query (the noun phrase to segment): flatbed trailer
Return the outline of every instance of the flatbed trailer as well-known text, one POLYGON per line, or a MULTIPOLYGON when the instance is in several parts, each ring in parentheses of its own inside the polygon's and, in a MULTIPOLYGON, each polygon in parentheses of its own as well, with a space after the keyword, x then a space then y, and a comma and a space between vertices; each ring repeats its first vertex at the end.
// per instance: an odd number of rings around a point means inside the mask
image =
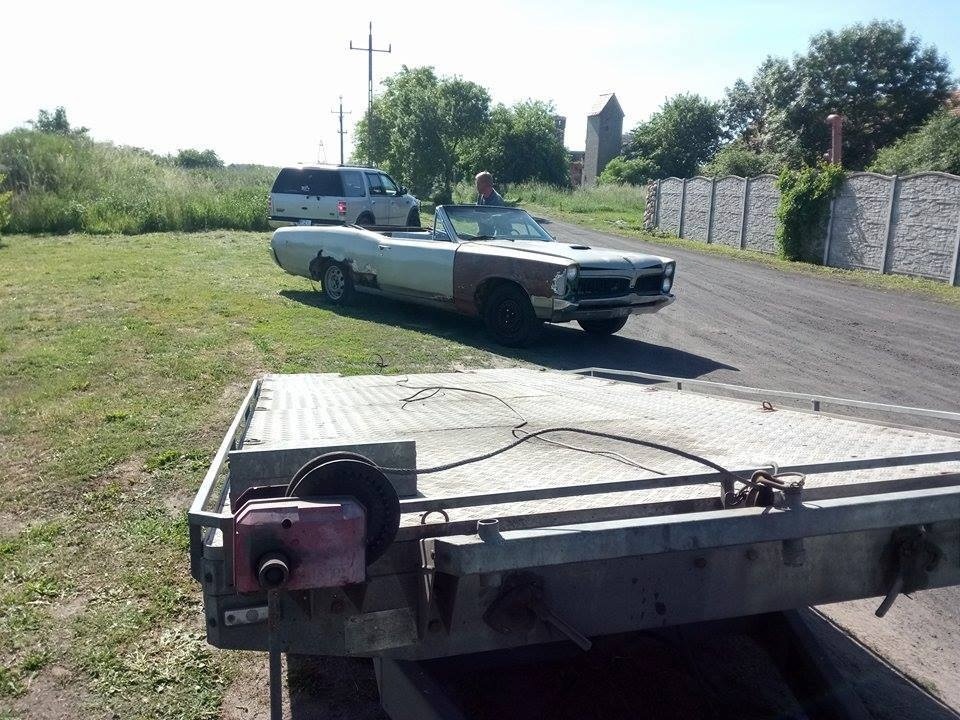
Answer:
MULTIPOLYGON (((271 651, 271 678, 278 680, 280 652, 375 658, 379 677, 397 677, 418 661, 569 640, 584 649, 598 636, 774 612, 859 598, 884 597, 879 615, 904 591, 960 584, 960 436, 945 430, 912 428, 920 422, 960 428, 960 414, 771 391, 587 367, 569 372, 505 369, 397 376, 267 375, 252 384, 189 510, 191 573, 202 584, 208 641, 219 648, 271 651), (308 516, 315 525, 307 534, 291 535, 308 516), (868 413, 869 422, 836 413, 868 413), (370 492, 376 478, 391 491, 370 492), (344 452, 360 454, 368 470, 344 452)), ((391 717, 404 717, 401 702, 381 686, 391 717)))

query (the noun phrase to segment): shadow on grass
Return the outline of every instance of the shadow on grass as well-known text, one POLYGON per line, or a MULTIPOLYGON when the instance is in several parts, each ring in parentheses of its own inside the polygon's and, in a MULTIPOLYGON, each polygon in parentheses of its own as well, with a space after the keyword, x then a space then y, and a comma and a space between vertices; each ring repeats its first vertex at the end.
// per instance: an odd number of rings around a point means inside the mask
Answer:
MULTIPOLYGON (((529 348, 508 348, 497 344, 488 336, 480 320, 421 306, 360 296, 354 306, 342 307, 327 304, 319 292, 284 290, 279 293, 284 298, 311 307, 322 308, 344 316, 427 333, 501 356, 560 370, 593 366, 613 369, 639 371, 694 379, 719 369, 738 370, 733 367, 702 356, 669 347, 649 343, 621 335, 602 337, 587 335, 575 324, 547 325, 541 337, 529 348)), ((389 348, 371 347, 370 352, 381 353, 389 364, 389 348)), ((634 317, 629 323, 642 322, 634 317)))

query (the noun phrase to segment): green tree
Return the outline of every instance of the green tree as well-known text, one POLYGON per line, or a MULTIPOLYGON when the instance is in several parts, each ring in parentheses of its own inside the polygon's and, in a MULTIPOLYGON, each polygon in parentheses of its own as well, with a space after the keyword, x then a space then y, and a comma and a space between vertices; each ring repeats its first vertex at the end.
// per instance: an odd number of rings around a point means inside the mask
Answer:
POLYGON ((201 151, 194 149, 181 149, 174 159, 174 165, 187 169, 208 168, 223 168, 224 164, 215 151, 211 149, 201 151))
POLYGON ((667 100, 659 111, 653 114, 649 120, 636 126, 627 139, 624 155, 627 160, 644 159, 648 161, 655 177, 686 177, 695 174, 699 166, 714 155, 719 145, 722 133, 720 106, 696 94, 679 94, 667 100))
POLYGON ((52 113, 44 109, 39 110, 37 119, 27 121, 34 129, 40 132, 50 134, 82 136, 88 134, 88 128, 84 127, 76 128, 72 128, 67 118, 66 111, 63 106, 58 106, 52 113))
POLYGON ((497 182, 510 183, 529 181, 538 181, 559 186, 569 186, 569 165, 567 152, 556 132, 553 116, 555 111, 552 105, 541 101, 528 100, 509 107, 498 105, 492 111, 485 132, 479 137, 473 152, 469 153, 466 159, 470 166, 468 173, 486 170, 492 172, 497 182))
POLYGON ((728 175, 733 175, 743 177, 753 177, 766 173, 779 173, 784 164, 781 158, 771 153, 759 152, 752 149, 743 141, 737 140, 726 145, 705 165, 701 169, 701 174, 718 177, 728 175))
POLYGON ((367 133, 369 113, 355 126, 356 143, 354 156, 386 170, 409 184, 415 193, 448 202, 452 194, 452 185, 467 172, 467 162, 475 150, 477 141, 485 128, 490 115, 490 98, 486 90, 476 84, 457 77, 438 77, 432 67, 404 68, 384 81, 385 92, 374 100, 372 145, 367 133))
POLYGON ((880 150, 869 169, 875 172, 890 174, 904 174, 925 171, 937 171, 960 174, 960 117, 945 109, 936 113, 918 130, 905 136, 894 144, 880 150))
POLYGON ((602 172, 598 179, 600 184, 618 184, 643 185, 652 177, 657 176, 658 168, 647 158, 626 159, 620 155, 610 161, 602 172))
POLYGON ((916 36, 908 36, 902 24, 889 21, 874 21, 814 35, 805 55, 795 55, 792 61, 768 57, 749 85, 741 80, 727 90, 723 113, 727 131, 753 148, 777 153, 795 166, 819 162, 830 141, 825 119, 832 111, 844 116, 844 165, 852 169, 864 169, 880 149, 918 126, 945 101, 952 83, 947 60, 932 47, 924 47, 916 36))

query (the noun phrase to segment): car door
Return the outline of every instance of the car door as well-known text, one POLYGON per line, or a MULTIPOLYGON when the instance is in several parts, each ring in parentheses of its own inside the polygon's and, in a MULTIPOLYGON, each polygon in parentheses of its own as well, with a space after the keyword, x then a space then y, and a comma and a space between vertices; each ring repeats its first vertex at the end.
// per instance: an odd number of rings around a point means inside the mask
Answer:
POLYGON ((381 180, 381 174, 375 171, 365 172, 368 190, 370 209, 374 216, 376 225, 391 225, 391 210, 390 205, 391 199, 387 196, 381 180))
POLYGON ((350 223, 355 223, 364 212, 370 210, 367 198, 367 188, 361 170, 350 170, 340 171, 343 188, 343 213, 340 219, 345 220, 350 223))
POLYGON ((455 255, 460 243, 443 239, 426 239, 429 235, 425 232, 425 239, 382 236, 379 242, 379 258, 377 264, 378 285, 382 290, 399 295, 445 302, 453 302, 453 271, 455 255))
POLYGON ((401 207, 399 188, 389 176, 384 173, 380 173, 379 178, 386 197, 389 201, 389 224, 397 226, 401 226, 406 224, 406 214, 401 207))

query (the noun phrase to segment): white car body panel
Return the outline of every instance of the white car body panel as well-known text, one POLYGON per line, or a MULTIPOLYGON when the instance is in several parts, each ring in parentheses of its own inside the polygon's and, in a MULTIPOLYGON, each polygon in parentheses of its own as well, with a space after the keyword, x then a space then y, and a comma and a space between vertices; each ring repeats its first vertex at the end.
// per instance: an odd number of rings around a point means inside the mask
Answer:
POLYGON ((460 243, 441 240, 425 239, 420 240, 383 236, 379 243, 378 281, 380 288, 384 291, 442 301, 452 300, 453 295, 453 271, 455 256, 460 243))

